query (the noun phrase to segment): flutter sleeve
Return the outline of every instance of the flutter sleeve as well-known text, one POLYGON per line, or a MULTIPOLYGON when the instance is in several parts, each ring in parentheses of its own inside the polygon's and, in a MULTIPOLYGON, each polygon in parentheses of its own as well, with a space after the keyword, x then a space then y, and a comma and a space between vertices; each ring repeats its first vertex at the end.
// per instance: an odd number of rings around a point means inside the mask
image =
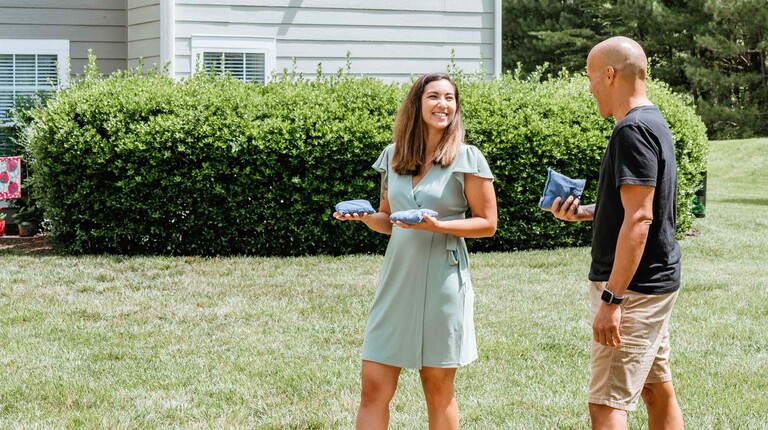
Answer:
MULTIPOLYGON (((463 145, 454 163, 454 168, 453 173, 468 173, 483 178, 493 180, 494 177, 488 164, 484 156, 477 147, 470 145, 463 145)), ((463 182, 463 175, 458 175, 460 180, 463 182)))
POLYGON ((391 144, 384 149, 377 160, 372 166, 373 169, 382 174, 383 174, 382 181, 384 184, 388 184, 388 179, 390 166, 390 162, 393 149, 395 145, 391 144))

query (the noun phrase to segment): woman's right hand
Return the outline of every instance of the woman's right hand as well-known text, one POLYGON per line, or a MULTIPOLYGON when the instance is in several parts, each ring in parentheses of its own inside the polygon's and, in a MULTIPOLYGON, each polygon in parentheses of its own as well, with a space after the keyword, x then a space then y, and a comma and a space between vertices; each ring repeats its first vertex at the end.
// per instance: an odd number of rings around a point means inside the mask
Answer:
POLYGON ((334 212, 333 217, 338 220, 343 221, 367 221, 368 215, 366 212, 361 215, 356 213, 343 215, 337 212, 334 212))

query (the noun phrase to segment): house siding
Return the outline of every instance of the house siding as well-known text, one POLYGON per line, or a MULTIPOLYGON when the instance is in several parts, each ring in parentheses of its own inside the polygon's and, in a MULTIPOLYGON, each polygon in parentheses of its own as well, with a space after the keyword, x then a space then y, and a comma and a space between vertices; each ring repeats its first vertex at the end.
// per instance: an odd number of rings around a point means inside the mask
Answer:
POLYGON ((0 0, 0 39, 64 39, 70 41, 70 60, 72 73, 82 73, 88 57, 88 48, 99 58, 98 64, 101 71, 107 73, 126 68, 127 63, 126 0, 0 0))
POLYGON ((345 65, 348 50, 351 57, 351 73, 377 76, 385 80, 402 81, 421 73, 446 70, 453 51, 455 64, 466 72, 481 70, 481 56, 488 78, 494 74, 494 0, 457 1, 445 0, 395 0, 384 2, 366 0, 175 0, 175 53, 177 77, 189 76, 192 70, 191 41, 193 35, 253 36, 274 38, 276 47, 276 72, 292 68, 295 57, 297 71, 313 75, 321 62, 324 74, 332 74, 345 65))
POLYGON ((129 67, 136 67, 141 58, 146 66, 160 65, 161 61, 160 53, 161 47, 160 31, 161 27, 160 18, 160 0, 128 0, 127 5, 127 62, 129 67))

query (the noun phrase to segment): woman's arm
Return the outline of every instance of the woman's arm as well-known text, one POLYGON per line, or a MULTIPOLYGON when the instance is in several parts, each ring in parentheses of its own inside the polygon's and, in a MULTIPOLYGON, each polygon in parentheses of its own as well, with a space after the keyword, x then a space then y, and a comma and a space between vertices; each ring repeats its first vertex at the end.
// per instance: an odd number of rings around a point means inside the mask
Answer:
POLYGON ((427 215, 424 216, 424 221, 418 224, 406 224, 399 221, 394 224, 400 227, 420 229, 462 237, 473 238, 490 237, 494 235, 497 227, 497 212, 496 197, 492 180, 483 178, 469 174, 465 174, 464 193, 473 216, 467 219, 440 221, 427 215))

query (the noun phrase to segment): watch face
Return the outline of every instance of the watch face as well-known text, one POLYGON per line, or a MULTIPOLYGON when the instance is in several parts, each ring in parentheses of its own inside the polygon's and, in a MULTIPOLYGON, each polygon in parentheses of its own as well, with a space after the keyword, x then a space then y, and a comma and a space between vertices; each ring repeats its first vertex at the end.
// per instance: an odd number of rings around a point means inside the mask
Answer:
POLYGON ((602 292, 601 296, 601 300, 605 302, 605 303, 612 304, 614 298, 614 294, 610 291, 606 289, 602 292))

